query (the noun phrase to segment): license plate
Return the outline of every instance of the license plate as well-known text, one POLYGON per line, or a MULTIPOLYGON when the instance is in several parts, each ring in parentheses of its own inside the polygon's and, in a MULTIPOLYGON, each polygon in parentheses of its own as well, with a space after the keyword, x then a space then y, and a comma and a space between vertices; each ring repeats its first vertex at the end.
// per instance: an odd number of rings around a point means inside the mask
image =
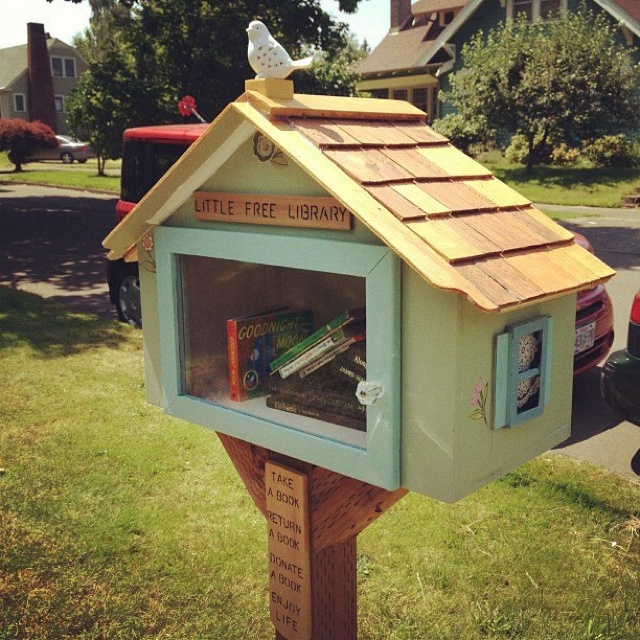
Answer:
POLYGON ((595 331, 596 323, 593 322, 586 325, 576 328, 575 335, 574 354, 580 353, 590 348, 594 345, 595 337, 595 331))

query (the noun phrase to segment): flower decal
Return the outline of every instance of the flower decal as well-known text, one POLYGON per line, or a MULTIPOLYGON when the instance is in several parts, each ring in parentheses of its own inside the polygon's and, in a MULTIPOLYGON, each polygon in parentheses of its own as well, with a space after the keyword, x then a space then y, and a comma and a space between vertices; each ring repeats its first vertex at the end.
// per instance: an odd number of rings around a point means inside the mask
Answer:
POLYGON ((274 144, 271 140, 259 132, 255 132, 253 139, 253 150, 254 154, 259 161, 264 163, 270 161, 274 164, 279 165, 287 165, 286 159, 278 148, 274 144))
POLYGON ((144 255, 139 254, 139 265, 144 267, 148 271, 154 273, 156 272, 155 260, 153 255, 154 245, 154 240, 153 236, 150 232, 142 238, 141 245, 145 253, 144 255))
POLYGON ((154 247, 154 243, 153 236, 149 234, 150 235, 145 235, 142 240, 142 246, 144 250, 148 253, 152 251, 154 247))
POLYGON ((489 382, 483 384, 481 377, 474 387, 474 391, 469 405, 476 407, 469 417, 474 420, 483 420, 486 426, 488 427, 487 408, 487 403, 489 387, 489 382))

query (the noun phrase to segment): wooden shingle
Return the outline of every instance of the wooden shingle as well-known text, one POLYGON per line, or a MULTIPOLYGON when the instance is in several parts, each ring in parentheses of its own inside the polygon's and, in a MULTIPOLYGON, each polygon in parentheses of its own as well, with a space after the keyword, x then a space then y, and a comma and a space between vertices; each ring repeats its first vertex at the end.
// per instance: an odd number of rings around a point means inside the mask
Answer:
POLYGON ((393 100, 342 98, 296 94, 286 97, 270 97, 252 89, 233 102, 182 158, 104 241, 112 259, 128 253, 144 234, 171 215, 242 144, 258 130, 332 196, 352 212, 353 216, 404 260, 406 264, 435 287, 455 291, 486 311, 499 311, 604 282, 614 274, 612 270, 575 243, 573 235, 531 205, 530 201, 494 177, 490 171, 452 146, 445 137, 425 125, 425 114, 407 103, 393 100), (180 177, 182 171, 188 171, 188 180, 180 177))

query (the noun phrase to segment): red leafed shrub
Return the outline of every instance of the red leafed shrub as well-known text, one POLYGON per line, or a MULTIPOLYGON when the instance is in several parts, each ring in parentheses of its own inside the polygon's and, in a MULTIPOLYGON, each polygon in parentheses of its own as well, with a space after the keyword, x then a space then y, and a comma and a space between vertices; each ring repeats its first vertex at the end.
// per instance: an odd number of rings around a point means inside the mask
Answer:
POLYGON ((17 171, 21 171, 23 164, 30 153, 40 148, 54 147, 58 144, 53 129, 39 121, 33 122, 28 122, 19 118, 7 119, 0 118, 0 151, 8 151, 9 160, 15 165, 17 171))

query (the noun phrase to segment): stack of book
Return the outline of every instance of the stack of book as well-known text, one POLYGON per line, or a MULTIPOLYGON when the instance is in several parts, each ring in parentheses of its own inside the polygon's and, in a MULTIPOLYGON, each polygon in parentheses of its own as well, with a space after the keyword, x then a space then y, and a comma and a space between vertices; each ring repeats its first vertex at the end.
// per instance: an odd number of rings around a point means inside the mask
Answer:
POLYGON ((311 310, 300 310, 277 309, 234 318, 227 320, 229 384, 230 396, 233 401, 243 401, 268 393, 268 384, 271 371, 271 363, 311 334, 314 328, 313 314, 311 310))
POLYGON ((322 420, 343 426, 366 431, 366 408, 360 404, 355 394, 358 383, 366 378, 366 330, 364 308, 346 312, 315 332, 271 363, 272 377, 269 387, 270 394, 266 401, 268 407, 322 420))

